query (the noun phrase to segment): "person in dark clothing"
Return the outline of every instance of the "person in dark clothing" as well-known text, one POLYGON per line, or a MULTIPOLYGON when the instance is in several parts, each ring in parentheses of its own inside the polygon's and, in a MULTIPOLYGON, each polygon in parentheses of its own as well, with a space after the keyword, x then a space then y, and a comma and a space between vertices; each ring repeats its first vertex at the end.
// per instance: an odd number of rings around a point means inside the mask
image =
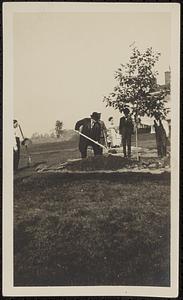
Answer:
MULTIPOLYGON (((75 130, 79 131, 82 126, 81 133, 98 142, 100 141, 101 133, 101 125, 99 121, 100 117, 98 113, 97 112, 93 112, 91 116, 91 118, 85 118, 81 120, 78 121, 75 126, 75 130)), ((82 136, 80 136, 79 145, 79 151, 81 152, 81 156, 82 158, 86 158, 87 156, 87 150, 88 146, 91 146, 93 148, 94 154, 95 156, 101 154, 101 151, 100 146, 99 146, 86 138, 82 136)))
POLYGON ((15 171, 19 169, 18 168, 20 157, 20 138, 17 133, 18 126, 18 122, 17 120, 13 120, 14 134, 14 140, 15 138, 14 143, 13 152, 14 156, 13 154, 14 169, 15 171))
MULTIPOLYGON (((101 126, 101 130, 100 141, 99 139, 100 144, 101 144, 106 147, 107 147, 107 129, 105 125, 104 121, 101 120, 101 113, 98 113, 99 117, 99 122, 101 126)), ((103 149, 104 148, 100 147, 100 151, 99 149, 101 156, 103 153, 103 149)))
POLYGON ((130 112, 128 108, 126 108, 123 110, 124 116, 120 118, 119 131, 119 132, 122 137, 122 141, 124 157, 127 157, 127 150, 128 152, 128 157, 131 157, 131 136, 133 132, 133 122, 131 116, 129 115, 129 111, 130 112))
POLYGON ((158 114, 156 114, 155 117, 154 123, 156 139, 157 149, 158 157, 163 157, 167 155, 167 139, 166 132, 163 125, 161 120, 158 114))

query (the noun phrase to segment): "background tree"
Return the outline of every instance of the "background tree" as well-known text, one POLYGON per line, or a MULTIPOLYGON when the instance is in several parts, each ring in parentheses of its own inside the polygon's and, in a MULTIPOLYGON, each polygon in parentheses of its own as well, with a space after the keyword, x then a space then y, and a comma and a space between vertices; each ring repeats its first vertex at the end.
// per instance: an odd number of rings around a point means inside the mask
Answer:
MULTIPOLYGON (((108 97, 104 96, 104 100, 106 103, 106 107, 111 106, 119 110, 121 113, 126 106, 131 110, 131 114, 134 118, 136 131, 136 147, 138 147, 137 130, 139 117, 143 116, 154 117, 158 113, 161 119, 165 119, 168 112, 167 108, 165 106, 166 101, 165 100, 166 91, 161 89, 158 90, 157 79, 158 72, 155 69, 155 65, 158 61, 160 56, 160 52, 153 51, 152 47, 148 48, 142 53, 137 47, 132 48, 132 53, 129 59, 129 62, 125 64, 121 64, 120 68, 115 72, 115 79, 117 80, 117 84, 114 88, 113 92, 110 93, 108 97)), ((138 157, 138 150, 137 152, 137 159, 138 157)))
POLYGON ((55 136, 54 132, 51 132, 50 135, 51 138, 55 138, 55 136))
POLYGON ((38 132, 36 132, 32 134, 31 139, 38 139, 40 135, 38 132))
POLYGON ((63 127, 63 122, 58 120, 56 122, 55 129, 56 137, 59 138, 61 136, 63 127))

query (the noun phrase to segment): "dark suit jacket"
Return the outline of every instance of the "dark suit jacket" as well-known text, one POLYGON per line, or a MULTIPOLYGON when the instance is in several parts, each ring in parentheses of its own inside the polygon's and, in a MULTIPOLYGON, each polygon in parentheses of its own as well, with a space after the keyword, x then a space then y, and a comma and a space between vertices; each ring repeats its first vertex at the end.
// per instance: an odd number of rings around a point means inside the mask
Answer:
POLYGON ((155 119, 154 122, 154 124, 156 136, 157 143, 159 141, 163 143, 166 143, 167 141, 167 139, 166 132, 162 123, 160 119, 159 124, 158 123, 155 119))
MULTIPOLYGON (((85 118, 83 119, 78 121, 75 126, 75 130, 79 130, 82 125, 82 129, 81 131, 82 133, 96 141, 98 141, 100 140, 101 132, 101 124, 98 122, 95 123, 91 129, 91 118, 85 118)), ((89 144, 89 140, 82 136, 80 136, 80 144, 81 142, 85 143, 88 142, 89 144)))
POLYGON ((120 120, 119 129, 119 133, 122 135, 131 135, 133 132, 133 126, 134 128, 133 123, 131 117, 129 117, 126 119, 125 117, 121 117, 120 120))

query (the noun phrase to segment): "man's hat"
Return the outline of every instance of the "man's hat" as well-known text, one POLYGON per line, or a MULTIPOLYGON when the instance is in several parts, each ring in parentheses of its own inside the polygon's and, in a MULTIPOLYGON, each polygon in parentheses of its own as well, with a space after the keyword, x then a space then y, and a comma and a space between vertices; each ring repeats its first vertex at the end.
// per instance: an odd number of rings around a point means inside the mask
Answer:
POLYGON ((158 119, 161 117, 161 113, 158 111, 157 110, 154 114, 154 116, 157 120, 158 119))
POLYGON ((129 108, 125 107, 123 110, 124 114, 128 114, 130 112, 129 108))
POLYGON ((94 112, 91 114, 91 118, 93 118, 95 120, 99 120, 100 116, 98 112, 94 112))
POLYGON ((96 113, 98 114, 98 118, 100 121, 101 115, 101 113, 100 112, 96 113))

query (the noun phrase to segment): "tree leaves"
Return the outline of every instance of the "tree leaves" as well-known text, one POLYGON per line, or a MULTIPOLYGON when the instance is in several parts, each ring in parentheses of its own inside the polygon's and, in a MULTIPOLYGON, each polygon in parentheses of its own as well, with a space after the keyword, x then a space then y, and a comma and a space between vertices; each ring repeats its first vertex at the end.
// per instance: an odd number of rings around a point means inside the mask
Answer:
POLYGON ((110 93, 108 97, 104 97, 104 101, 106 102, 106 107, 111 106, 117 109, 121 112, 125 106, 129 106, 132 110, 132 114, 136 117, 137 115, 142 116, 146 115, 152 118, 158 111, 163 119, 165 118, 167 113, 167 109, 165 109, 165 94, 166 94, 165 90, 160 89, 157 94, 153 94, 154 91, 156 91, 158 86, 156 80, 158 73, 154 68, 160 57, 160 52, 153 51, 152 47, 147 48, 144 52, 140 52, 140 50, 136 47, 132 48, 132 53, 129 60, 126 64, 121 64, 115 73, 114 77, 117 81, 117 85, 114 87, 113 92, 110 93))
POLYGON ((55 130, 57 138, 59 138, 61 136, 63 127, 63 122, 58 120, 57 119, 55 126, 55 130))

